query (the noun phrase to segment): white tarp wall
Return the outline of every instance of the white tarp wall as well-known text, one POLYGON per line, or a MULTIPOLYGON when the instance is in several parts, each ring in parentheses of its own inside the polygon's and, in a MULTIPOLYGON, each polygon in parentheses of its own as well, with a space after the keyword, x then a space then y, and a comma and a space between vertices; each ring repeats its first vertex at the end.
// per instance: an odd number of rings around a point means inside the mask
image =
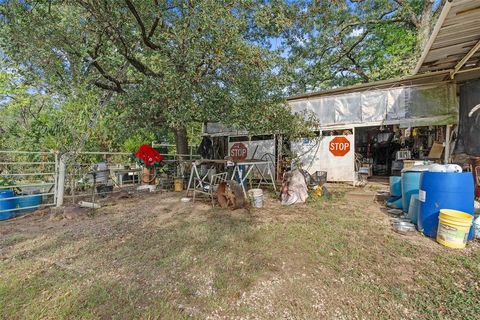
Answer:
POLYGON ((327 96, 322 96, 290 101, 289 104, 294 112, 309 110, 315 114, 320 123, 321 127, 361 124, 363 126, 375 125, 379 123, 390 124, 399 124, 404 127, 412 126, 450 124, 456 123, 458 115, 458 103, 456 97, 455 85, 447 83, 423 86, 402 87, 364 91, 327 96))
MULTIPOLYGON (((318 171, 327 171, 327 181, 355 181, 354 156, 354 135, 344 135, 340 136, 324 136, 324 137, 312 140, 306 139, 291 144, 291 149, 294 154, 299 156, 299 160, 302 164, 302 168, 312 174, 318 171), (331 145, 334 141, 335 138, 344 138, 348 140, 349 144, 348 152, 340 156, 334 154, 331 149, 336 147, 331 145)), ((346 146, 340 146, 342 149, 346 146)))
MULTIPOLYGON (((242 143, 247 149, 247 154, 245 159, 248 160, 255 159, 259 159, 269 161, 273 164, 271 165, 270 169, 275 176, 275 139, 267 139, 269 140, 239 141, 228 141, 228 151, 231 156, 231 150, 233 145, 238 143, 242 143)), ((264 170, 264 165, 258 165, 259 170, 264 170)))

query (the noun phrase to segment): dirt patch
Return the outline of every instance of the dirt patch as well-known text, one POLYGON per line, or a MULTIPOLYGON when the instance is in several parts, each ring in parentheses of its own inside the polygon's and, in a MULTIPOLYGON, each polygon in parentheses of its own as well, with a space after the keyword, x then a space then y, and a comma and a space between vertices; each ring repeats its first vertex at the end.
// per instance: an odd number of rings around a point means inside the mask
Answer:
POLYGON ((102 208, 90 211, 80 219, 59 219, 56 215, 33 216, 0 224, 0 304, 6 307, 0 310, 0 317, 15 319, 33 315, 38 318, 58 318, 66 315, 70 318, 121 318, 152 317, 161 313, 166 318, 237 319, 354 318, 429 319, 476 315, 479 298, 480 257, 478 243, 471 243, 464 251, 451 251, 417 233, 407 236, 396 234, 391 227, 391 216, 368 196, 349 197, 350 187, 334 186, 331 199, 309 199, 307 204, 284 206, 267 194, 265 208, 230 210, 212 208, 210 202, 181 203, 180 198, 184 195, 174 193, 140 194, 129 197, 102 200, 102 208), (453 294, 459 299, 450 300, 453 294))

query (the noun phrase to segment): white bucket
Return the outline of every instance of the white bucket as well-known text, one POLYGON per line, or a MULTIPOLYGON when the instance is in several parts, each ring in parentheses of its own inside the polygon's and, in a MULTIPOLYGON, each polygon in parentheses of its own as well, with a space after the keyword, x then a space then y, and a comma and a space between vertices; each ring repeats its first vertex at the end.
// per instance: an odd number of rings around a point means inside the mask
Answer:
POLYGON ((251 206, 255 208, 262 208, 263 206, 263 190, 261 189, 251 189, 248 191, 248 195, 249 197, 251 202, 251 206))

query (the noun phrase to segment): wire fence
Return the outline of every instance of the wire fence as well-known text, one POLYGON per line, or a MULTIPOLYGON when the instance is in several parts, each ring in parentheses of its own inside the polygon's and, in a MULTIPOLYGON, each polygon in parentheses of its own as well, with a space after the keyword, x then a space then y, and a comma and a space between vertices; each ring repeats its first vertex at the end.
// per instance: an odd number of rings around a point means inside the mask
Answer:
POLYGON ((0 151, 0 220, 12 218, 43 207, 68 205, 75 204, 81 201, 96 202, 100 199, 122 192, 135 192, 139 190, 140 185, 150 185, 154 189, 161 189, 168 190, 173 188, 173 182, 176 177, 185 179, 189 172, 192 161, 201 158, 194 154, 161 154, 164 158, 161 165, 152 169, 145 168, 136 163, 131 153, 119 152, 87 152, 58 154, 54 152, 0 151))
POLYGON ((56 204, 57 176, 58 155, 54 152, 5 151, 0 151, 0 220, 7 219, 36 210, 40 207, 52 206, 56 204))
POLYGON ((63 198, 66 204, 76 203, 81 200, 94 203, 99 199, 104 198, 116 193, 125 192, 135 192, 139 190, 140 185, 150 185, 154 188, 168 190, 173 188, 173 180, 178 177, 183 177, 187 167, 191 161, 200 158, 196 155, 162 154, 164 158, 161 165, 152 169, 145 168, 136 163, 131 153, 115 152, 82 152, 65 157, 65 185, 63 198))

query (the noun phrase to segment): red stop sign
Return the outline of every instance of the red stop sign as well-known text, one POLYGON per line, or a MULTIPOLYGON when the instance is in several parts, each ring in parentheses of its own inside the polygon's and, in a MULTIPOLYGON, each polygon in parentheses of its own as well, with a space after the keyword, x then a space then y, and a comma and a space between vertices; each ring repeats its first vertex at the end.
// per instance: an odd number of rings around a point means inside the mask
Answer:
POLYGON ((230 157, 234 160, 245 160, 247 157, 247 148, 243 143, 239 142, 238 143, 234 143, 230 149, 230 157))
POLYGON ((341 156, 339 157, 346 155, 350 150, 350 143, 349 141, 346 137, 340 136, 333 138, 329 144, 329 149, 331 153, 335 156, 341 156))

